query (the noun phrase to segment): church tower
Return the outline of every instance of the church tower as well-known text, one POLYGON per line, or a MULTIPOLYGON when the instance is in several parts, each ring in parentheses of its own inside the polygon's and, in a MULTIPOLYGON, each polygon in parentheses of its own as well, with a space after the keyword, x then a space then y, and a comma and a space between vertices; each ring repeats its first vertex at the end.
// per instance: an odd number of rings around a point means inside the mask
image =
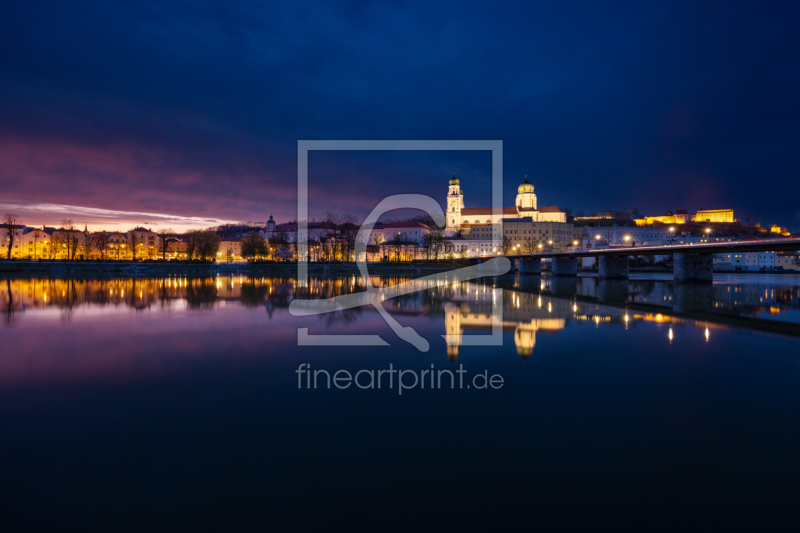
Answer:
POLYGON ((446 233, 450 235, 458 233, 461 223, 461 211, 464 207, 463 197, 458 180, 454 173, 453 177, 449 182, 449 190, 447 198, 446 227, 446 233))
POLYGON ((536 196, 534 193, 534 186, 528 181, 526 175, 525 179, 518 189, 518 194, 516 198, 516 206, 518 211, 529 210, 533 210, 537 209, 537 201, 536 196))

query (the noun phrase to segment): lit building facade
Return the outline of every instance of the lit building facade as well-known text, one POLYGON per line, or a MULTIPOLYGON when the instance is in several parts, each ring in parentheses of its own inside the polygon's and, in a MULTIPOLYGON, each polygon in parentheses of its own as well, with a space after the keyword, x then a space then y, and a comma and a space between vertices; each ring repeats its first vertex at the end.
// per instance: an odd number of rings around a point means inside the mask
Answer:
POLYGON ((31 259, 45 259, 50 258, 51 250, 51 234, 43 228, 42 229, 34 228, 26 228, 26 232, 22 234, 21 244, 20 257, 31 259))
POLYGON ((735 222, 733 209, 720 209, 718 210, 701 210, 696 213, 692 219, 693 222, 731 223, 735 222))
POLYGON ((160 240, 157 234, 149 229, 141 227, 137 227, 128 232, 128 248, 135 246, 136 259, 154 257, 158 256, 158 245, 160 240))
POLYGON ((240 239, 232 238, 225 238, 220 241, 220 245, 217 254, 217 261, 242 261, 242 242, 240 239))
POLYGON ((464 197, 458 178, 454 176, 450 181, 447 199, 446 224, 446 232, 450 235, 454 235, 463 230, 470 229, 472 225, 494 225, 500 227, 502 218, 529 218, 537 222, 555 222, 566 223, 566 214, 555 206, 547 206, 539 207, 534 187, 526 178, 518 188, 515 207, 501 207, 499 214, 494 214, 491 207, 465 208, 464 197))
POLYGON ((508 254, 531 253, 542 251, 562 251, 572 244, 575 236, 573 224, 567 223, 534 221, 530 216, 523 218, 502 219, 502 226, 503 236, 507 238, 512 250, 507 250, 508 254))

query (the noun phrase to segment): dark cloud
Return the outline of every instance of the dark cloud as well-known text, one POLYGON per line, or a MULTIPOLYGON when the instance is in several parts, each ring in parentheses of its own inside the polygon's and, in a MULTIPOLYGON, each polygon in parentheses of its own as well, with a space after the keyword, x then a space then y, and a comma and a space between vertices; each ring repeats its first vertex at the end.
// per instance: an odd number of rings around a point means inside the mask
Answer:
MULTIPOLYGON (((158 2, 125 3, 19 2, 3 7, 0 19, 0 185, 5 200, 57 203, 125 211, 261 221, 271 212, 282 218, 294 217, 297 139, 504 139, 506 192, 509 203, 524 173, 535 183, 541 202, 587 210, 639 207, 648 211, 728 207, 794 228, 800 225, 796 179, 800 168, 798 3, 712 2, 578 3, 282 2, 158 2)), ((488 190, 488 158, 449 154, 340 154, 311 158, 312 208, 320 216, 328 209, 365 214, 383 194, 409 188, 443 199, 448 177, 457 171, 467 192, 488 190)), ((488 197, 473 193, 466 201, 475 206, 488 197)))

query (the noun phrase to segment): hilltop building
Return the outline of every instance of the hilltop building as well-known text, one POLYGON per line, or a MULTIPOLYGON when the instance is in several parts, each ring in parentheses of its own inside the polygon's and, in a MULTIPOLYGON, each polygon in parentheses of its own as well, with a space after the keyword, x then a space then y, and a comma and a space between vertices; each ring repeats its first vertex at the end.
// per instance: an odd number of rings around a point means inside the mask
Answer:
POLYGON ((699 210, 692 219, 693 222, 706 222, 729 223, 735 222, 733 211, 732 209, 719 209, 717 210, 699 210))
POLYGON ((662 215, 645 216, 634 220, 638 226, 650 226, 657 223, 666 224, 683 224, 692 222, 697 223, 709 222, 710 223, 735 223, 734 214, 732 209, 718 209, 716 210, 698 210, 695 215, 691 215, 685 210, 668 211, 662 215))

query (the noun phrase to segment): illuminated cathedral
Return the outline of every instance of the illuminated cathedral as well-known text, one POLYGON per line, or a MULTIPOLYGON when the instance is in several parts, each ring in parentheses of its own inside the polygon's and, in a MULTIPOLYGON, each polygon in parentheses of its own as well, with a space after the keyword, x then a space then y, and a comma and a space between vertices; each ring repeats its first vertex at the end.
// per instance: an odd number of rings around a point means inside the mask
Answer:
POLYGON ((515 206, 511 207, 503 207, 498 215, 493 215, 491 207, 485 207, 469 208, 465 207, 464 198, 458 178, 454 175, 449 182, 449 190, 447 198, 447 233, 452 235, 473 224, 501 224, 501 219, 516 218, 531 218, 533 222, 555 222, 566 223, 566 214, 555 206, 538 206, 533 184, 528 181, 527 176, 518 189, 515 206))

